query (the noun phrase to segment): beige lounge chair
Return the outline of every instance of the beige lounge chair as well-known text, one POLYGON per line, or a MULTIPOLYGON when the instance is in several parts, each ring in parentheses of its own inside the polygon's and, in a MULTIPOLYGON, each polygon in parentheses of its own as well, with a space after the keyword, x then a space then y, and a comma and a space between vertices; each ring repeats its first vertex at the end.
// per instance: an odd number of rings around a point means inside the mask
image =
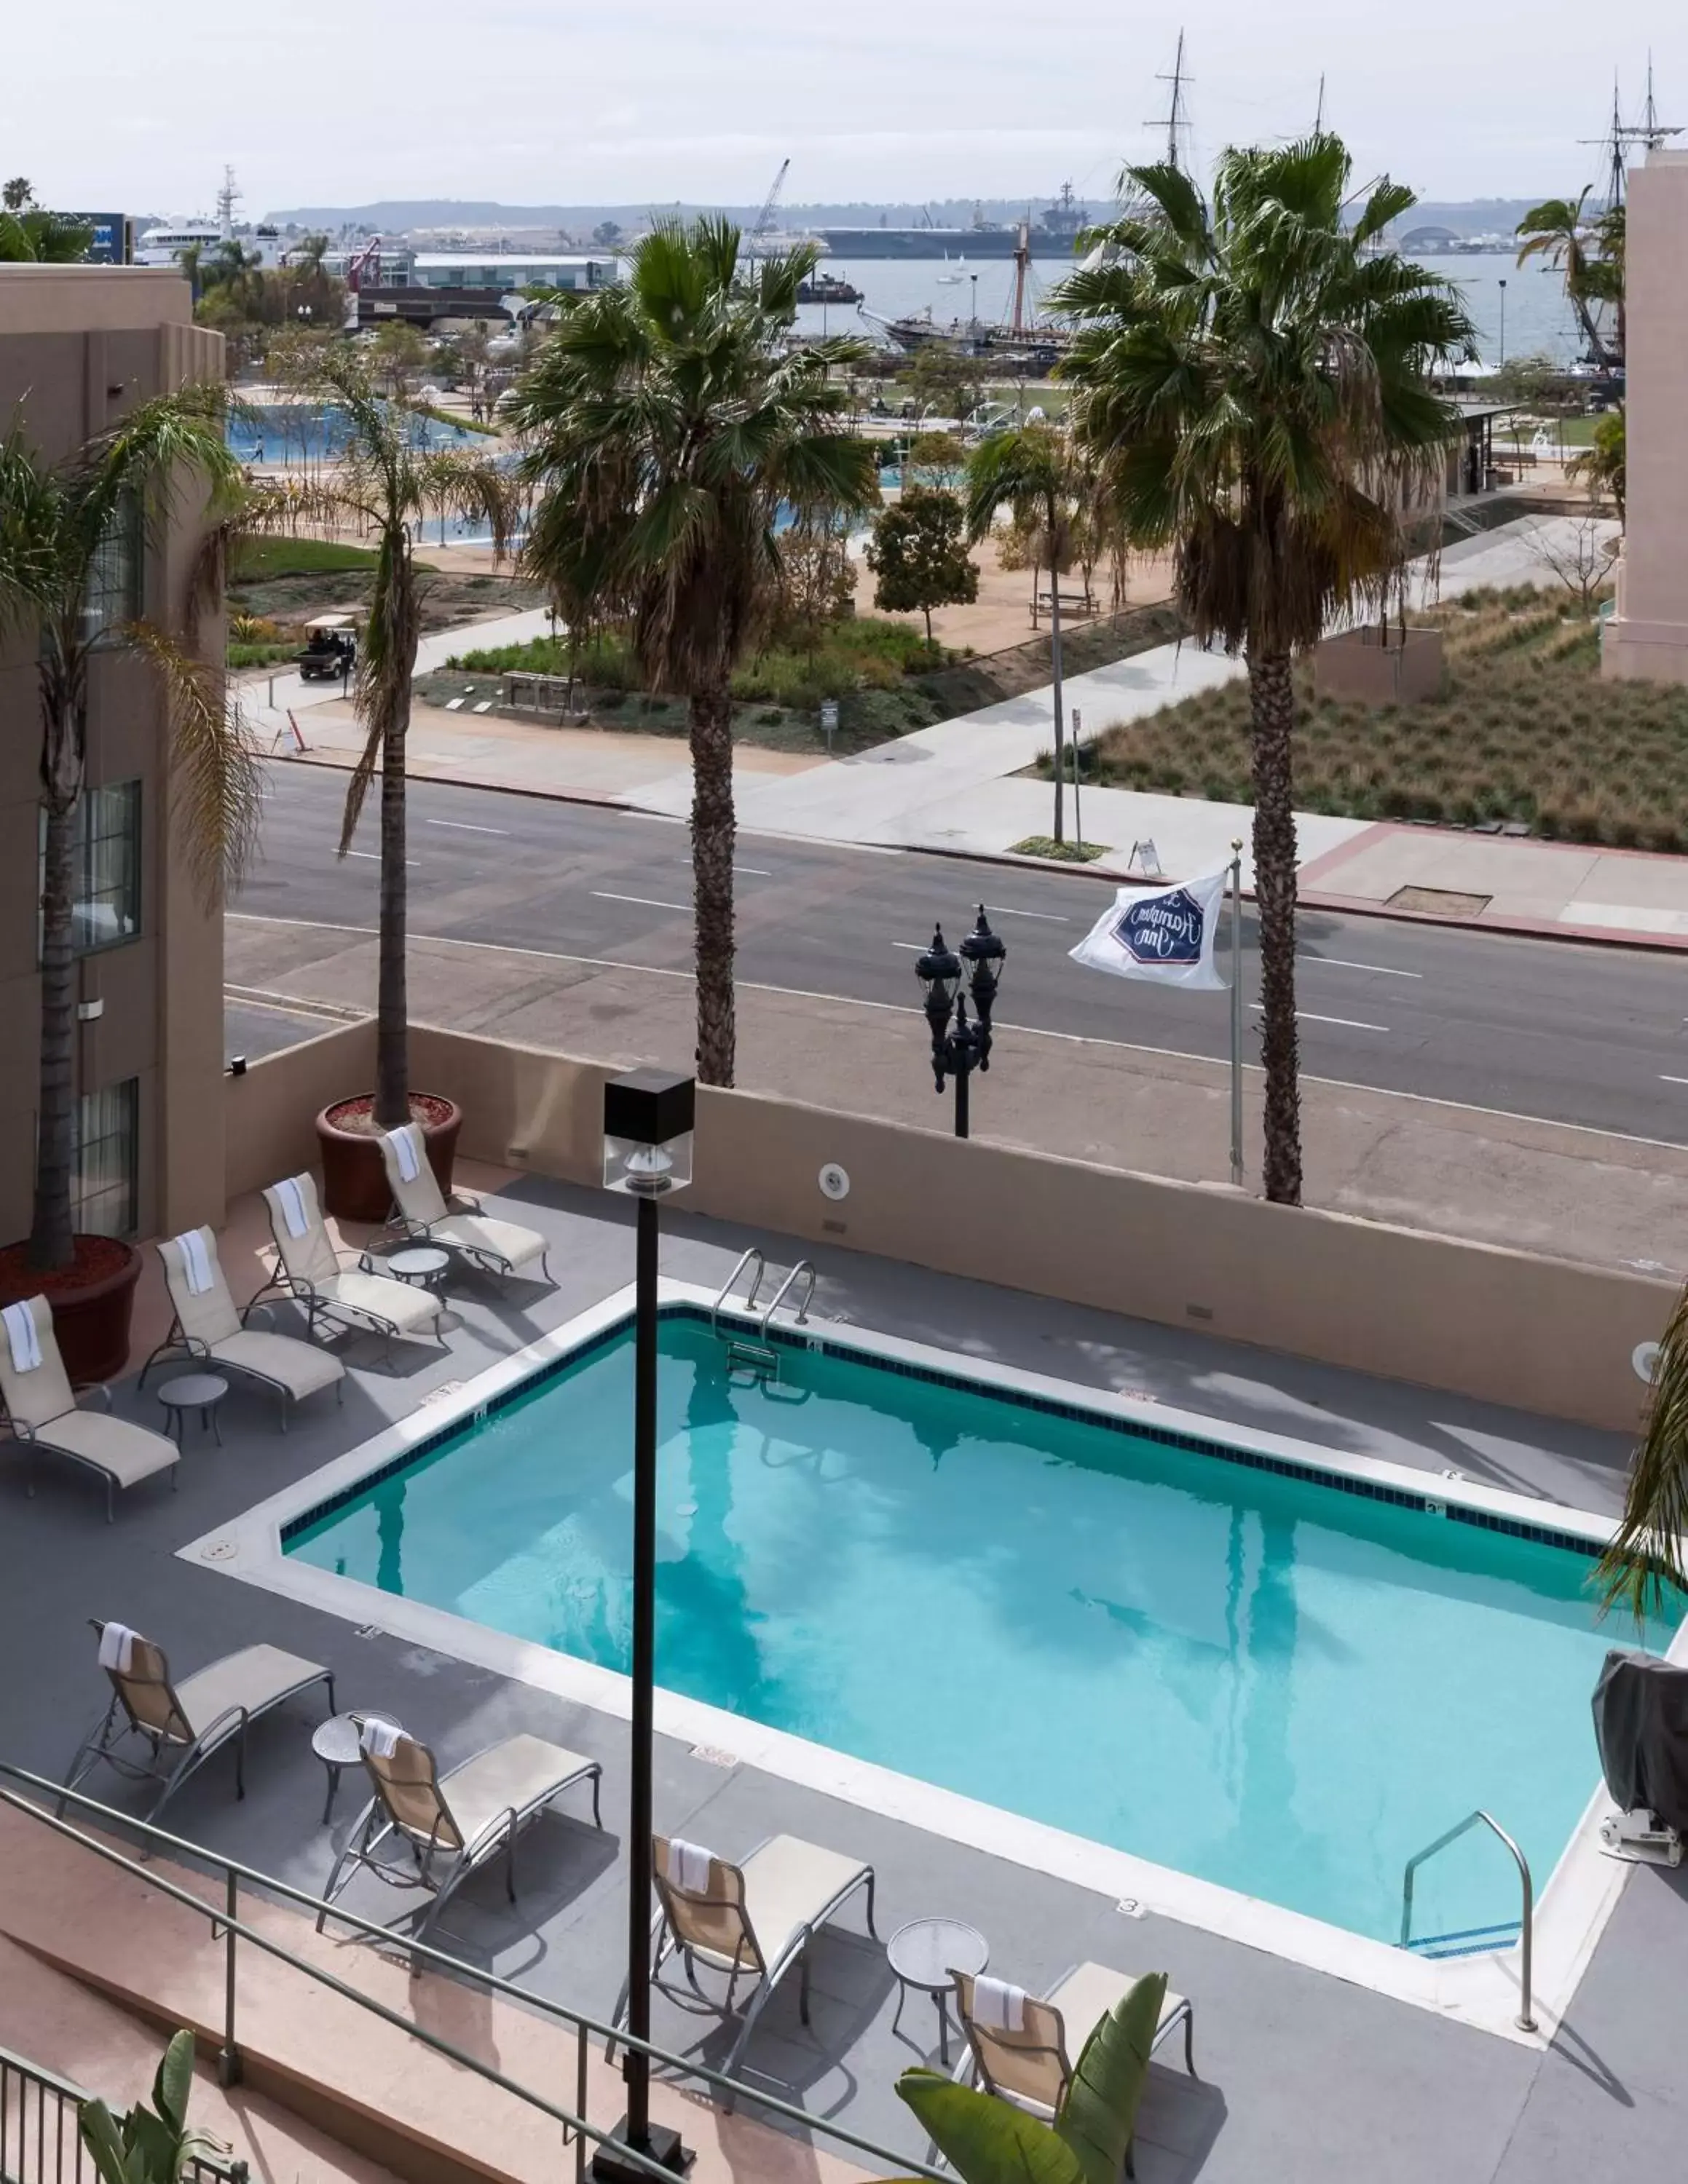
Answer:
MULTIPOLYGON (((795 1962, 801 1966, 800 2012, 803 2024, 809 2023, 809 1942, 859 1887, 866 1890, 865 1917, 868 1931, 875 1940, 874 1868, 858 1858, 783 1835, 768 1838, 738 1865, 697 1850, 691 1855, 707 1858, 707 1878, 681 1886, 677 1875, 688 1851, 661 1836, 653 1837, 654 1880, 660 1907, 652 1925, 652 1983, 660 1986, 662 1967, 670 1955, 679 1953, 690 1984, 686 1992, 662 1988, 684 2007, 713 2008, 729 2016, 739 1978, 748 1974, 752 1981, 736 2040, 722 2069, 730 2076, 764 2006, 795 1962), (722 2003, 712 2003, 696 1984, 699 1964, 728 1978, 722 2003)), ((629 1997, 624 1986, 613 2022, 623 2023, 629 1997)))
POLYGON ((175 1315, 169 1334, 143 1367, 139 1384, 143 1387, 155 1362, 177 1353, 233 1371, 276 1391, 282 1399, 282 1429, 287 1430, 291 1404, 332 1384, 343 1400, 345 1368, 341 1361, 313 1343, 293 1337, 248 1328, 245 1316, 269 1309, 255 1301, 242 1314, 236 1307, 220 1264, 215 1235, 208 1226, 189 1233, 202 1256, 197 1277, 205 1284, 196 1291, 192 1241, 180 1237, 160 1241, 157 1245, 175 1315))
POLYGON ((270 1285, 292 1296, 305 1312, 308 1330, 314 1334, 319 1319, 334 1326, 377 1333, 390 1346, 394 1339, 443 1341, 439 1323, 444 1306, 429 1292, 375 1271, 368 1254, 344 1259, 327 1232, 313 1178, 306 1173, 263 1190, 278 1261, 270 1285))
MULTIPOLYGON (((63 1364, 47 1299, 40 1295, 23 1302, 33 1324, 40 1362, 24 1369, 15 1362, 9 1328, 0 1323, 0 1388, 12 1434, 20 1443, 59 1454, 103 1478, 106 1485, 108 1522, 113 1519, 115 1491, 168 1469, 173 1473, 180 1451, 167 1436, 132 1423, 80 1409, 63 1364)), ((102 1387, 92 1390, 110 1410, 110 1390, 102 1387)))
MULTIPOLYGON (((236 1743, 236 1795, 243 1798, 246 1737, 250 1723, 319 1682, 326 1685, 329 1715, 335 1712, 333 1672, 267 1644, 249 1646, 219 1658, 176 1684, 162 1649, 137 1632, 129 1632, 127 1666, 102 1663, 113 1691, 106 1712, 80 1747, 64 1781, 71 1791, 102 1761, 127 1779, 162 1782, 146 1817, 151 1820, 188 1776, 231 1739, 236 1743), (148 1758, 137 1762, 119 1748, 132 1735, 151 1747, 148 1758)), ((96 1620, 92 1626, 104 1644, 107 1625, 96 1620)))
POLYGON ((445 1199, 430 1164, 422 1134, 413 1124, 400 1131, 379 1134, 382 1159, 397 1213, 391 1229, 399 1236, 444 1247, 490 1273, 505 1277, 518 1275, 550 1281, 546 1239, 537 1231, 482 1213, 468 1201, 445 1199), (414 1172, 408 1178, 404 1172, 407 1160, 414 1172), (406 1141, 403 1154, 398 1140, 406 1141))
POLYGON ((584 1780, 591 1781, 594 1824, 601 1828, 601 1763, 531 1735, 519 1733, 482 1751, 441 1778, 430 1749, 400 1730, 388 1753, 371 1750, 369 1717, 365 1719, 361 1758, 375 1792, 332 1869, 316 1926, 321 1931, 332 1901, 361 1867, 391 1885, 433 1892, 415 1930, 418 1940, 461 1883, 502 1850, 507 1852, 506 1886, 511 1902, 516 1900, 515 1852, 518 1832, 563 1792, 584 1780), (396 1865, 382 1855, 389 1847, 405 1854, 396 1865))
MULTIPOLYGON (((1087 1961, 1068 1970, 1039 1998, 1009 1989, 1017 1997, 1018 2028, 981 2021, 975 2005, 978 1979, 961 1973, 953 1974, 958 2013, 970 2051, 962 2062, 957 2075, 975 2077, 986 2092, 1048 2117, 1059 2111, 1073 2075, 1074 2062, 1093 2030, 1135 1984, 1135 1976, 1087 1961)), ((1194 2076, 1193 2050, 1193 2007, 1187 1999, 1168 1991, 1164 1999, 1150 2053, 1182 2025, 1187 2070, 1194 2076)))

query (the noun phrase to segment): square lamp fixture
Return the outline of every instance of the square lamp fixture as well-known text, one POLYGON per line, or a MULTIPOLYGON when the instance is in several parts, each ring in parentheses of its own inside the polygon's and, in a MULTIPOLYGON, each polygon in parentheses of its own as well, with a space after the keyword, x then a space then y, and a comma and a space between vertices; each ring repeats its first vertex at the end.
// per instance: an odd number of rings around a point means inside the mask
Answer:
POLYGON ((637 1196, 657 1197, 686 1187, 691 1178, 696 1080, 651 1067, 642 1067, 606 1081, 604 1089, 604 1187, 608 1190, 637 1196))

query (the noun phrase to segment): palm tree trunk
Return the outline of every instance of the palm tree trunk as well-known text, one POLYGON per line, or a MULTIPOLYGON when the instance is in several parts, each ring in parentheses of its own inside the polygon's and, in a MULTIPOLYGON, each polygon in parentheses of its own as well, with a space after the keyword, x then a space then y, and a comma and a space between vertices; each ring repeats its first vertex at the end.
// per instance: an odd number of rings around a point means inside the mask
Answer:
POLYGON ((380 855, 377 1067, 374 1120, 378 1129, 391 1130, 406 1125, 411 1119, 408 1079, 408 1009, 406 971, 407 854, 405 746, 410 701, 406 694, 389 720, 383 741, 380 817, 380 855))
POLYGON ((694 775, 694 797, 691 827, 694 867, 698 1076, 704 1084, 731 1087, 735 1078, 735 934, 733 871, 735 832, 732 773, 731 697, 725 681, 690 694, 690 731, 694 775))
POLYGON ((1253 788, 1255 799, 1254 855, 1258 922, 1265 1102, 1264 1183, 1268 1201, 1299 1206, 1303 1191, 1299 1102, 1299 1045, 1296 1014, 1294 915, 1297 858, 1293 797, 1292 744, 1294 695, 1288 655, 1250 653, 1248 657, 1253 788))
POLYGON ((41 937, 41 1008, 35 1187, 27 1263, 33 1271, 49 1272, 70 1267, 74 1258, 72 1191, 75 1131, 75 1053, 76 986, 73 926, 76 820, 83 780, 86 743, 86 686, 81 661, 43 663, 41 677, 44 737, 42 770, 45 814, 41 937))
POLYGON ((1058 557, 1052 554, 1051 659, 1052 662, 1054 749, 1054 794, 1053 838, 1057 845, 1064 841, 1064 774, 1063 761, 1065 741, 1063 685, 1062 638, 1059 590, 1059 575, 1054 564, 1058 557))

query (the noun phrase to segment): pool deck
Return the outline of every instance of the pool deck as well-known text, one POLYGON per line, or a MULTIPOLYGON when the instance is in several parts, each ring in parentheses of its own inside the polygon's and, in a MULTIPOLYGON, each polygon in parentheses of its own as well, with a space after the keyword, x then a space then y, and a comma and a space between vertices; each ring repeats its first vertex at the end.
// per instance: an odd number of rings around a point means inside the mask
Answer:
MULTIPOLYGON (((1195 2004, 1197 2081, 1157 2064, 1139 2123, 1137 2170, 1144 2184, 1435 2181, 1435 2184, 1539 2184, 1604 2174, 1675 2173, 1688 2116, 1678 2033, 1688 1981, 1688 1876, 1640 1869, 1630 1876, 1556 2040, 1545 2051, 1504 2040, 1168 1918, 1129 1916, 1101 1895, 758 1770, 664 1739, 656 1763, 657 1825, 740 1855, 769 1832, 791 1831, 872 1859, 879 1873, 880 1932, 932 1912, 967 1919, 988 1936, 992 1970, 1035 1990, 1087 1957, 1131 1970, 1164 1968, 1195 2004)), ((615 1719, 183 1562, 176 1551, 408 1414, 432 1389, 467 1379, 624 1286, 632 1272, 631 1212, 596 1195, 527 1178, 507 1186, 511 1212, 555 1235, 556 1291, 454 1284, 451 1355, 404 1351, 389 1374, 374 1346, 353 1346, 345 1405, 309 1404, 284 1437, 263 1398, 237 1390, 222 1407, 223 1449, 189 1431, 179 1494, 137 1488, 107 1527, 98 1492, 64 1465, 43 1467, 36 1499, 24 1500, 18 1462, 0 1465, 0 1641, 14 1668, 0 1688, 0 1758, 57 1776, 103 1695, 86 1618, 116 1615, 165 1644, 178 1673, 260 1636, 333 1667, 344 1704, 382 1704, 452 1763, 499 1735, 525 1727, 602 1759, 607 1839, 561 1819, 532 1832, 513 1911, 495 1872, 464 1891, 436 1931, 439 1945, 573 2005, 606 2014, 619 1987, 624 1930, 625 1727, 615 1719)), ((815 1313, 1097 1389, 1141 1391, 1216 1420, 1607 1512, 1617 1509, 1626 1447, 1613 1437, 845 1252, 812 1251, 821 1276, 815 1313)), ((922 2145, 892 2086, 936 2032, 930 2003, 913 1996, 893 2036, 897 1986, 849 1913, 815 1948, 813 2028, 800 2025, 794 1984, 767 2008, 745 2064, 774 2090, 914 2159, 922 2145)), ((344 1791, 333 1833, 321 1825, 323 1778, 298 1724, 279 1718, 254 1736, 244 1803, 232 1799, 226 1761, 211 1763, 169 1808, 173 1830, 309 1890, 320 1888, 357 1800, 344 1791)), ((746 1242, 760 1241, 780 1264, 799 1255, 788 1242, 687 1217, 681 1204, 665 1214, 664 1273, 718 1284, 746 1242)), ((714 2020, 691 2018, 658 1998, 654 2036, 718 2065, 728 2045, 714 2020)), ((964 1664, 934 1652, 910 1665, 939 1705, 970 1703, 964 1664)), ((120 1391, 119 1411, 158 1424, 154 1396, 120 1391)), ((87 1786, 120 1805, 132 1795, 108 1774, 87 1786)), ((240 1257, 224 1247, 238 1295, 240 1257)))

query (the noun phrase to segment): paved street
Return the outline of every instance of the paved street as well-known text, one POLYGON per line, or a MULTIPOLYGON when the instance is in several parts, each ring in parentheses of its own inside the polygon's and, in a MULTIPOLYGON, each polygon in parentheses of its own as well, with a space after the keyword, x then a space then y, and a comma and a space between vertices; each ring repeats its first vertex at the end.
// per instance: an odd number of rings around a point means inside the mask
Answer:
MULTIPOLYGON (((1688 1145, 1688 972, 1676 958, 1305 911, 1301 918, 1304 1064, 1310 1076, 1688 1145)), ((1071 1038, 1216 1059, 1227 1052, 1227 998, 1116 982, 1070 963, 1066 954, 1110 895, 1096 878, 746 834, 739 853, 740 978, 748 986, 906 1009, 918 1004, 912 966, 937 916, 957 942, 981 898, 1011 950, 1000 1022, 1071 1038)), ((412 933, 534 954, 566 976, 572 963, 683 973, 690 967, 690 848, 684 826, 619 811, 416 782, 411 789, 412 933)), ((263 857, 235 906, 242 916, 369 930, 376 922, 373 815, 356 851, 343 863, 333 855, 344 775, 282 764, 274 767, 263 857)), ((243 994, 230 1027, 232 1050, 254 1053, 324 1027, 322 1018, 272 1016, 243 994)))

